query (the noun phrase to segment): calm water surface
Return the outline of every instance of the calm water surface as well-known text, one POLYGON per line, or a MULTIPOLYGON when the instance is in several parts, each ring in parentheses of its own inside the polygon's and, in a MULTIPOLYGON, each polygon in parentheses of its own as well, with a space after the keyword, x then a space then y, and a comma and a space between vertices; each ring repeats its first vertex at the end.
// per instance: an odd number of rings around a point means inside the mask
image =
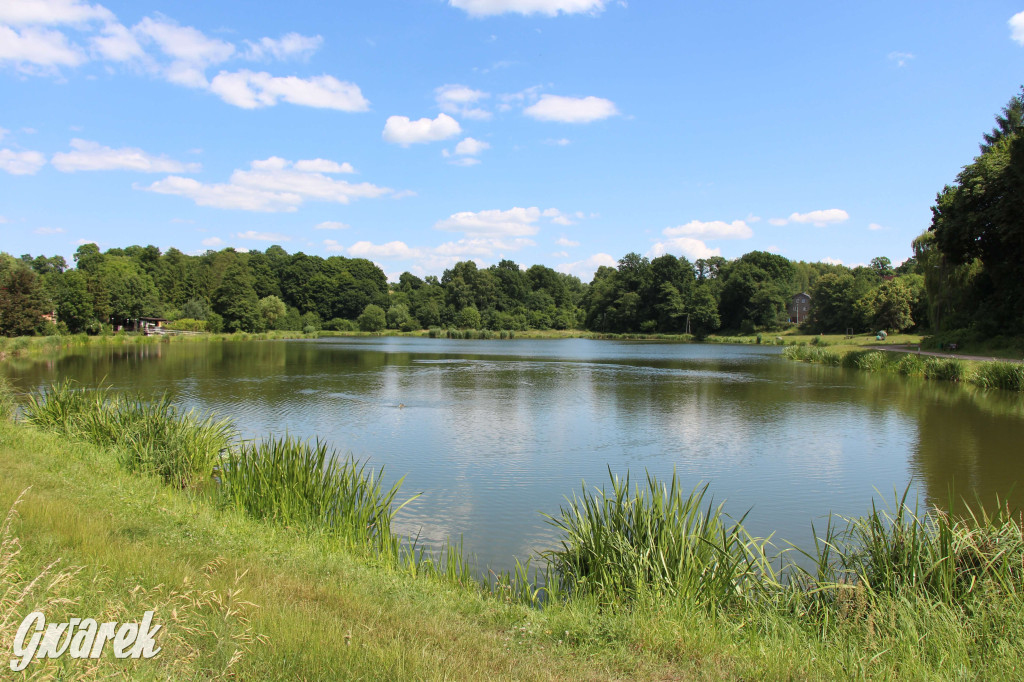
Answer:
POLYGON ((93 385, 102 380, 119 389, 171 393, 179 404, 231 417, 245 436, 279 433, 328 439, 340 450, 385 466, 388 481, 404 476, 403 493, 424 493, 400 514, 398 530, 430 545, 461 537, 482 566, 507 568, 512 560, 555 545, 558 539, 539 512, 554 513, 584 483, 602 486, 613 473, 670 477, 674 469, 688 488, 703 482, 734 517, 750 511, 746 524, 752 532, 806 545, 829 511, 853 516, 868 511, 872 498, 889 500, 910 483, 923 502, 945 504, 949 491, 990 502, 997 494, 1019 504, 1024 498, 1014 487, 1024 476, 1024 409, 1020 396, 790 362, 771 347, 566 340, 461 341, 418 338, 363 338, 167 345, 77 351, 55 360, 11 362, 3 369, 22 390, 68 377, 93 385))

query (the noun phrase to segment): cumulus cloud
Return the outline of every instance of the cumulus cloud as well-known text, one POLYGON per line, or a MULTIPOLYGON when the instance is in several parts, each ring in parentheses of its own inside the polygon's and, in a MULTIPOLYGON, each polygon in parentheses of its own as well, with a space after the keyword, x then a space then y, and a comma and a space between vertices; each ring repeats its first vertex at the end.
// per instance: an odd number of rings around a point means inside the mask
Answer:
POLYGON ((276 105, 280 100, 296 105, 339 110, 349 112, 368 111, 369 103, 363 96, 359 87, 352 83, 341 81, 329 75, 316 76, 304 79, 294 76, 276 77, 266 72, 253 72, 246 69, 235 72, 222 71, 210 82, 209 89, 228 103, 241 108, 252 109, 276 105))
POLYGON ((101 5, 94 5, 78 0, 10 0, 5 2, 0 2, 0 23, 12 25, 45 24, 79 24, 97 20, 108 21, 113 20, 113 14, 101 5))
POLYGON ((194 27, 180 25, 172 20, 159 15, 158 18, 146 17, 134 27, 135 33, 156 44, 164 54, 181 63, 201 67, 220 63, 230 58, 235 52, 235 45, 215 38, 210 38, 194 27))
POLYGON ((263 37, 258 42, 245 41, 248 47, 244 55, 247 59, 256 60, 275 59, 282 60, 307 58, 319 49, 323 42, 322 36, 304 36, 295 32, 289 32, 277 40, 267 37, 263 37))
POLYGON ((333 161, 318 158, 311 160, 302 160, 298 161, 294 164, 294 168, 299 171, 309 172, 332 173, 342 173, 351 174, 356 172, 350 163, 346 162, 339 164, 333 161))
POLYGON ((843 261, 839 259, 835 259, 830 257, 824 258, 820 261, 827 264, 836 265, 843 265, 843 261))
POLYGON ((804 214, 794 212, 787 218, 774 218, 769 220, 770 225, 781 226, 789 223, 810 224, 818 227, 822 227, 843 222, 849 219, 849 215, 845 210, 839 209, 815 210, 804 214))
POLYGON ((701 240, 690 237, 676 237, 662 242, 657 242, 652 246, 651 255, 657 257, 667 253, 683 255, 690 260, 704 259, 716 256, 722 256, 719 248, 710 248, 701 240))
POLYGON ((185 173, 198 172, 201 168, 200 164, 179 162, 163 156, 156 157, 148 154, 141 149, 128 147, 116 149, 100 145, 99 143, 76 138, 71 140, 70 145, 74 151, 58 153, 52 157, 51 162, 56 169, 63 172, 110 170, 125 170, 150 173, 185 173))
POLYGON ((325 248, 328 252, 341 252, 344 250, 344 246, 337 241, 329 239, 323 240, 323 244, 325 248))
POLYGON ((596 13, 603 10, 606 0, 449 0, 450 6, 463 10, 473 17, 484 17, 507 13, 516 13, 525 15, 540 14, 552 17, 562 13, 566 14, 585 13, 596 13))
POLYGON ((1024 46, 1024 12, 1019 12, 1009 19, 1008 24, 1011 29, 1011 38, 1015 41, 1024 46))
POLYGON ((10 174, 17 175, 33 175, 46 163, 46 159, 42 153, 35 151, 28 151, 18 152, 8 149, 0 149, 0 169, 10 174))
POLYGON ((461 133, 461 127, 456 120, 444 113, 440 113, 435 119, 425 118, 413 121, 404 116, 390 116, 387 120, 382 135, 385 141, 406 147, 412 144, 427 143, 448 139, 461 133))
POLYGON ((217 237, 211 237, 202 240, 201 243, 204 246, 211 248, 219 246, 225 243, 221 238, 217 237))
POLYGON ((879 224, 875 223, 870 223, 868 227, 868 230, 874 231, 883 230, 887 229, 887 228, 879 224))
POLYGON ((491 119, 492 113, 478 106, 479 101, 490 97, 489 93, 473 89, 463 85, 453 84, 447 84, 435 90, 437 103, 442 112, 461 116, 465 118, 481 120, 491 119))
POLYGON ((434 227, 439 230, 462 232, 468 236, 481 237, 517 237, 535 235, 539 229, 537 222, 542 217, 542 211, 536 207, 525 208, 516 207, 503 211, 498 209, 475 212, 461 212, 453 214, 446 219, 437 222, 434 227))
POLYGON ((10 62, 24 68, 25 64, 52 69, 61 66, 75 67, 85 62, 87 58, 81 48, 68 42, 67 37, 59 31, 37 28, 25 28, 19 31, 8 26, 0 25, 0 63, 10 62))
POLYGON ((237 170, 232 173, 229 183, 207 184, 178 176, 170 176, 145 188, 149 191, 187 197, 199 205, 219 208, 270 212, 293 212, 307 200, 333 202, 345 204, 360 198, 373 198, 392 193, 391 189, 366 183, 354 184, 303 168, 320 167, 331 162, 321 159, 293 163, 278 156, 251 162, 249 170, 237 170))
POLYGON ((671 237, 688 236, 699 237, 706 239, 746 239, 753 236, 753 232, 744 220, 738 220, 727 223, 723 221, 715 221, 705 222, 694 220, 687 224, 663 229, 663 235, 671 237))
POLYGON ((321 230, 335 230, 348 229, 350 226, 344 223, 335 221, 324 221, 314 226, 314 229, 321 230))
POLYGON ((134 34, 122 24, 114 22, 106 24, 103 28, 101 35, 92 37, 90 42, 95 52, 105 59, 116 62, 124 62, 142 58, 146 55, 134 34))
POLYGON ((597 253, 584 260, 556 265, 555 269, 560 272, 578 276, 583 281, 588 282, 593 279, 593 275, 600 266, 617 267, 617 262, 611 255, 604 253, 597 253))
POLYGON ((560 246, 567 247, 576 247, 580 246, 580 242, 576 241, 570 240, 564 237, 560 237, 555 243, 560 246))
POLYGON ((588 123, 618 115, 618 111, 614 103, 609 100, 592 96, 581 98, 568 97, 546 94, 540 97, 539 101, 523 110, 526 115, 538 120, 571 123, 588 123))
POLYGON ((348 252, 351 256, 366 258, 405 259, 415 258, 421 255, 421 250, 410 247, 402 241, 393 241, 383 244, 374 244, 368 241, 359 241, 349 247, 348 252))
POLYGON ((467 137, 456 145, 454 153, 457 155, 462 155, 475 156, 490 148, 490 143, 477 140, 471 137, 467 137))

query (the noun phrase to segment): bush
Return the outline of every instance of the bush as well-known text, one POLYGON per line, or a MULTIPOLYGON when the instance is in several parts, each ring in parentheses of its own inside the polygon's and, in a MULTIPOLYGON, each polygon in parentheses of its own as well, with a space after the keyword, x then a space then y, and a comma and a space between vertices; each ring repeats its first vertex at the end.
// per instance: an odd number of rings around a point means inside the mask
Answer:
POLYGON ((166 323, 165 328, 171 330, 197 332, 203 332, 207 331, 208 324, 208 320, 200 320, 189 318, 182 318, 171 322, 166 323))
POLYGON ((370 332, 378 332, 384 329, 386 325, 386 315, 384 311, 381 307, 374 304, 370 304, 365 307, 363 312, 356 321, 360 330, 370 332))

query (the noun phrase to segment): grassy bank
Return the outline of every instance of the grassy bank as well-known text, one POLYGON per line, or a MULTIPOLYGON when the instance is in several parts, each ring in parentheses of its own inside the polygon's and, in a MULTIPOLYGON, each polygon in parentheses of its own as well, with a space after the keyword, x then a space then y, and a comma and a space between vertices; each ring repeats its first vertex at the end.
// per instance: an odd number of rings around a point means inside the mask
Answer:
POLYGON ((26 424, 0 420, 0 509, 8 509, 25 489, 18 520, 4 531, 4 556, 16 535, 23 549, 13 561, 0 560, 0 585, 17 594, 42 575, 25 596, 0 602, 0 645, 9 651, 14 626, 37 605, 54 621, 73 616, 133 620, 152 607, 165 627, 162 655, 153 661, 47 661, 30 666, 28 673, 197 679, 233 674, 245 679, 617 679, 769 679, 863 677, 888 679, 1019 678, 1024 671, 1024 544, 1018 518, 1004 512, 964 519, 917 511, 901 499, 890 513, 875 509, 862 519, 834 520, 822 529, 820 545, 808 551, 810 571, 777 568, 781 559, 768 541, 748 536, 741 521, 725 518, 700 489, 690 492, 678 482, 613 480, 601 490, 585 486, 551 521, 562 530, 563 544, 549 553, 551 589, 543 606, 534 601, 542 586, 513 577, 487 586, 463 571, 457 548, 446 557, 427 557, 396 541, 389 521, 408 496, 379 486, 380 476, 320 445, 282 439, 240 443, 215 418, 174 412, 173 407, 63 387, 25 407, 26 424))
POLYGON ((918 355, 914 353, 895 353, 877 350, 864 350, 824 346, 789 346, 784 351, 785 357, 794 360, 856 369, 874 372, 880 372, 974 385, 983 388, 998 388, 1019 392, 1024 391, 1024 364, 1017 362, 966 360, 918 355))

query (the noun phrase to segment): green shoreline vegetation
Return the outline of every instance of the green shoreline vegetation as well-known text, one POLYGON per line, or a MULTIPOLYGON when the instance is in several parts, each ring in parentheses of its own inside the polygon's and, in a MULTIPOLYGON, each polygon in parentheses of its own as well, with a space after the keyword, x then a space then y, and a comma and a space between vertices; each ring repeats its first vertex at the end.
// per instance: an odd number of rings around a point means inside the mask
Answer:
POLYGON ((435 556, 404 543, 390 529, 391 520, 411 498, 380 484, 380 474, 335 453, 326 445, 285 438, 240 442, 229 424, 208 415, 178 412, 172 405, 62 383, 17 404, 8 388, 2 392, 0 505, 17 508, 20 519, 3 527, 0 586, 10 587, 0 606, 4 643, 27 613, 41 607, 50 621, 96 614, 129 620, 152 608, 165 626, 163 655, 152 661, 36 661, 25 673, 73 677, 192 678, 236 675, 246 679, 318 678, 479 678, 538 679, 675 678, 692 679, 873 677, 886 679, 1019 678, 1024 669, 1024 537, 1020 516, 997 504, 995 513, 953 517, 938 510, 920 512, 904 499, 855 519, 830 518, 814 548, 780 553, 768 539, 753 537, 708 500, 706 488, 687 492, 675 478, 666 485, 649 477, 641 485, 614 477, 601 490, 586 486, 548 520, 562 531, 561 545, 542 556, 549 568, 529 574, 529 561, 491 582, 476 578, 457 544, 435 556), (805 569, 786 559, 800 551, 805 569))

